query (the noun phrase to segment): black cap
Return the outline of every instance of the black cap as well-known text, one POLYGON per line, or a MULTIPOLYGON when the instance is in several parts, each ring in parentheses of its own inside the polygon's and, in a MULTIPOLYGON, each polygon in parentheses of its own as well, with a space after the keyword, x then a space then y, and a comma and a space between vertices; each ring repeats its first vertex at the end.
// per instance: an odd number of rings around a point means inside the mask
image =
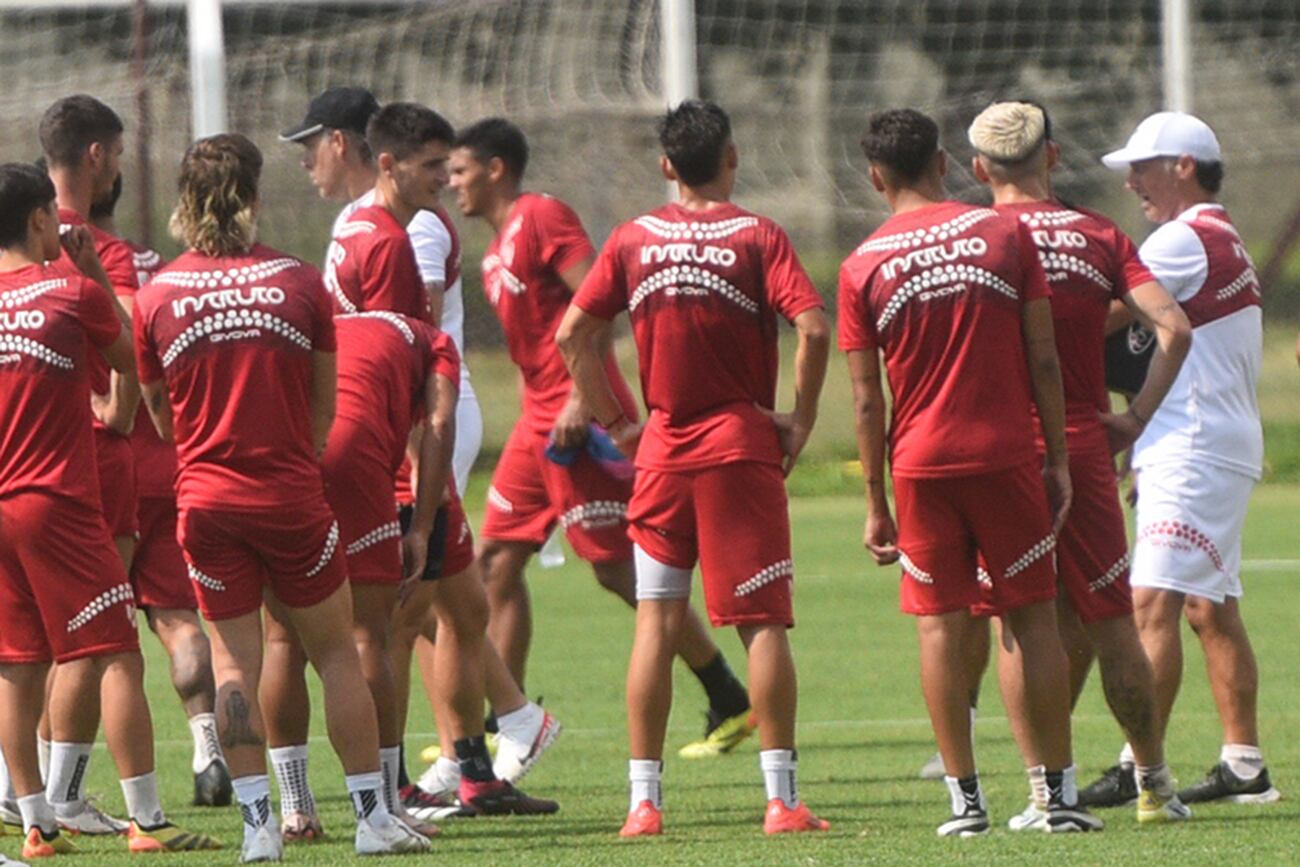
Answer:
POLYGON ((304 120, 298 125, 282 133, 279 138, 284 142, 300 142, 327 129, 336 129, 354 132, 364 136, 369 119, 381 108, 374 96, 367 89, 356 87, 332 87, 311 100, 304 120))

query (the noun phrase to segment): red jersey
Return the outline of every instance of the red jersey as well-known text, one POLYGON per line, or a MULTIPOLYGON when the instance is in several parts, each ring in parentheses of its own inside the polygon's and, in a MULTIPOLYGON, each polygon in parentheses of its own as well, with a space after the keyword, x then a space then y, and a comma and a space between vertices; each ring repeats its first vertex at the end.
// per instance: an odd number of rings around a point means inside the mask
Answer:
POLYGON ((842 351, 882 350, 893 399, 890 439, 892 472, 898 477, 927 478, 993 472, 1035 459, 1031 387, 1022 330, 1022 305, 1051 295, 1029 230, 990 209, 954 202, 942 202, 891 217, 845 260, 840 272, 838 329, 842 351))
POLYGON ((387 310, 427 321, 430 316, 429 301, 418 269, 414 250, 406 230, 386 208, 372 205, 357 210, 346 221, 332 240, 327 253, 324 281, 332 296, 335 313, 354 313, 373 310, 387 310))
POLYGON ((311 403, 313 352, 335 352, 335 335, 330 301, 318 273, 311 265, 258 244, 247 255, 215 258, 188 251, 166 266, 137 297, 133 323, 141 383, 165 381, 172 407, 178 462, 177 492, 179 506, 251 511, 279 510, 323 495, 323 485, 314 450, 311 403))
POLYGON ((650 413, 636 458, 637 467, 671 472, 745 460, 780 464, 782 455, 775 428, 758 407, 774 408, 778 372, 777 313, 791 321, 803 311, 824 306, 784 231, 772 221, 729 203, 701 213, 672 203, 616 228, 574 300, 583 310, 607 320, 627 309, 638 349, 641 384, 650 413))
POLYGON ((404 461, 409 433, 423 411, 425 383, 431 375, 441 375, 458 387, 461 363, 452 338, 425 322, 386 311, 341 315, 335 318, 338 348, 338 391, 335 431, 352 428, 370 433, 366 443, 354 436, 349 439, 352 448, 374 446, 370 456, 395 473, 404 461))
POLYGON ((1125 297, 1133 287, 1155 279, 1139 258, 1136 246, 1114 223, 1099 214, 1050 201, 997 205, 994 210, 1015 217, 1027 228, 1035 244, 1052 293, 1051 304, 1066 404, 1066 422, 1071 452, 1108 449, 1107 438, 1098 413, 1109 412, 1110 404, 1105 382, 1105 323, 1111 301, 1125 297))
MULTIPOLYGON (((548 433, 572 392, 572 380, 554 338, 573 295, 560 274, 596 253, 576 213, 567 204, 548 196, 526 192, 515 201, 503 230, 490 242, 482 262, 483 288, 502 325, 511 358, 523 374, 523 415, 535 432, 548 433)), ((629 415, 634 411, 625 380, 611 359, 606 370, 629 415)))
POLYGON ((34 490, 93 503, 97 511, 101 504, 96 465, 88 374, 92 357, 106 363, 98 350, 112 345, 123 329, 103 287, 58 265, 33 265, 0 274, 0 430, 0 496, 34 490))
MULTIPOLYGON (((131 438, 135 461, 137 495, 141 498, 174 498, 177 466, 175 445, 161 440, 142 400, 139 406, 131 438)), ((133 253, 134 265, 140 286, 146 286, 166 263, 159 253, 147 247, 128 240, 133 253)))

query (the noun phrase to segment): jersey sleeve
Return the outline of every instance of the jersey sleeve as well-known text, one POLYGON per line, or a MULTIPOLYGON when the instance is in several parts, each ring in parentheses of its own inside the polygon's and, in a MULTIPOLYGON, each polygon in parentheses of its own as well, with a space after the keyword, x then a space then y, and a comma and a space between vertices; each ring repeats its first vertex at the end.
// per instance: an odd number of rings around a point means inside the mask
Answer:
POLYGON ((801 313, 811 309, 824 307, 822 299, 803 266, 786 233, 778 226, 769 223, 763 248, 764 287, 769 304, 791 322, 801 313))
POLYGON ((136 303, 132 309, 134 351, 140 383, 149 384, 163 379, 163 371, 156 345, 150 330, 150 322, 152 311, 152 305, 147 303, 136 303))
POLYGON ((459 385, 461 361, 453 340, 445 333, 431 328, 429 372, 443 377, 449 380, 454 384, 459 385))
POLYGON ((333 301, 318 271, 304 264, 305 279, 312 307, 312 350, 318 352, 327 352, 332 353, 337 351, 337 339, 333 313, 333 301))
POLYGON ((423 284, 440 283, 447 284, 447 261, 452 251, 452 241, 449 231, 438 216, 431 212, 422 210, 418 212, 408 227, 410 242, 414 251, 418 271, 423 284))
POLYGON ((584 259, 595 255, 595 250, 577 214, 568 205, 553 198, 541 197, 532 212, 530 221, 538 246, 538 260, 557 274, 564 272, 584 259))
POLYGON ((1015 221, 1019 258, 1021 266, 1022 282, 1020 288, 1021 305, 1035 300, 1051 298, 1051 291, 1039 255, 1038 249, 1028 228, 1019 221, 1015 221))
POLYGON ((611 320, 628 307, 628 290, 625 273, 619 254, 621 231, 617 230, 607 241, 572 302, 586 312, 605 320, 611 320))
POLYGON ((83 279, 81 286, 81 302, 79 308, 79 318, 92 345, 98 349, 103 349, 111 345, 121 334, 122 326, 110 299, 101 286, 88 279, 83 279))
POLYGON ((1141 246, 1139 252, 1141 260, 1155 277, 1176 300, 1185 301, 1200 289, 1208 275, 1208 259, 1203 245, 1193 229, 1181 221, 1175 220, 1160 226, 1141 246))
POLYGON ((874 319, 868 305, 868 285, 863 284, 852 266, 853 258, 851 257, 842 264, 839 275, 837 328, 840 351, 874 350, 878 344, 874 319))
POLYGON ((364 294, 366 309, 395 311, 427 322, 429 316, 427 296, 409 237, 403 235, 381 237, 368 249, 363 266, 364 294))
POLYGON ((100 258, 115 295, 122 297, 134 296, 140 287, 134 252, 128 244, 117 238, 103 245, 100 251, 100 258))
POLYGON ((1137 247, 1127 235, 1117 227, 1113 227, 1113 248, 1115 252, 1117 266, 1115 275, 1113 297, 1117 299, 1125 297, 1134 287, 1157 280, 1140 258, 1137 247))

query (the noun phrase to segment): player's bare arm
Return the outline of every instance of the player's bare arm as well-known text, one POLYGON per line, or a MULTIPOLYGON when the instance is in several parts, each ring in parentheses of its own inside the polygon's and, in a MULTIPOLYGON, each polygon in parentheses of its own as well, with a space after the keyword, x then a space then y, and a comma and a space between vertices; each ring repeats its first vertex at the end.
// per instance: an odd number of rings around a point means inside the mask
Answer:
MULTIPOLYGON (((587 426, 593 417, 592 407, 584 397, 584 391, 578 387, 575 375, 575 385, 568 402, 557 417, 553 428, 555 441, 559 447, 565 448, 581 446, 585 442, 587 434, 587 426)), ((571 293, 576 293, 590 270, 594 260, 594 256, 589 256, 559 273, 561 278, 571 293)), ((608 334, 602 342, 607 351, 610 344, 610 338, 608 334)), ((598 356, 598 364, 604 361, 604 352, 598 356)))
POLYGON ((575 305, 570 305, 557 332, 557 344, 573 379, 575 395, 581 395, 582 406, 589 407, 589 415, 604 427, 624 454, 634 454, 636 443, 640 436, 641 425, 627 418, 611 387, 604 365, 604 358, 610 344, 612 333, 612 323, 591 314, 575 305))
POLYGON ((161 379, 151 383, 141 383, 141 389, 145 405, 151 419, 163 442, 174 442, 173 421, 173 416, 165 381, 161 379))
POLYGON ((1182 308, 1157 281, 1149 281, 1132 289, 1123 300, 1135 318, 1156 335, 1157 346, 1141 390, 1130 402, 1124 414, 1103 414, 1102 420, 1107 429, 1112 455, 1132 445, 1141 434, 1173 385, 1191 346, 1192 336, 1190 324, 1182 308))
POLYGON ((1044 476, 1053 516, 1053 532, 1059 531, 1068 512, 1072 497, 1065 432, 1063 386, 1049 298, 1040 298, 1024 303, 1022 315, 1022 333, 1025 341, 1033 395, 1041 423, 1047 454, 1044 476))
POLYGON ((451 474, 451 466, 455 437, 455 413, 458 396, 458 384, 445 377, 435 374, 429 376, 425 384, 424 402, 428 410, 423 422, 412 433, 418 437, 413 464, 415 476, 415 507, 409 531, 403 538, 404 588, 423 574, 427 557, 428 541, 433 531, 437 511, 444 497, 451 474))
POLYGON ((864 545, 878 565, 887 565, 897 561, 899 554, 897 546, 897 529, 892 516, 885 485, 886 423, 887 405, 881 380, 878 351, 874 349, 850 351, 847 356, 854 399, 855 423, 859 457, 864 476, 867 512, 864 534, 864 545))
POLYGON ((430 322, 436 325, 441 322, 444 306, 444 296, 446 289, 445 281, 425 281, 424 286, 426 292, 430 314, 430 322))
POLYGON ((1104 328, 1104 334, 1108 336, 1130 325, 1135 319, 1134 313, 1125 302, 1117 299, 1111 302, 1104 328))
POLYGON ((335 416, 337 387, 337 362, 335 354, 331 352, 312 351, 312 388, 311 401, 313 420, 313 443, 318 457, 323 454, 335 416))
POLYGON ((788 476, 809 438, 816 420, 819 400, 824 382, 830 347, 830 327, 822 309, 811 309, 798 314, 794 320, 798 341, 795 362, 795 408, 789 413, 765 412, 777 427, 785 459, 783 465, 784 472, 788 476))

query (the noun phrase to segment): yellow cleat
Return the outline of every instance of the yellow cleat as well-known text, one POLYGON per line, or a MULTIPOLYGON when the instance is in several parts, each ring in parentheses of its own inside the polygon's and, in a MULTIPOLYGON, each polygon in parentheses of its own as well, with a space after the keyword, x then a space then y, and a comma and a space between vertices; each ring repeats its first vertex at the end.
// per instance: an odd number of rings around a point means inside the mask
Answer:
POLYGON ((1140 824, 1158 823, 1184 821, 1189 820, 1192 815, 1190 808, 1185 805, 1176 794, 1171 794, 1166 798, 1150 790, 1141 790, 1137 802, 1137 819, 1140 824))
MULTIPOLYGON (((731 751, 757 729, 757 721, 752 711, 747 710, 739 714, 722 720, 708 730, 704 738, 686 745, 679 750, 679 756, 688 759, 713 758, 731 751)), ((710 715, 711 723, 714 718, 710 715)))
POLYGON ((198 851, 219 850, 223 845, 216 839, 205 834, 189 832, 170 823, 166 823, 157 828, 145 829, 132 820, 128 833, 128 848, 131 853, 198 851))
POLYGON ((49 837, 38 827, 33 827, 28 833, 25 839, 22 851, 22 857, 28 859, 47 857, 63 854, 74 854, 79 851, 68 838, 57 830, 49 837))

